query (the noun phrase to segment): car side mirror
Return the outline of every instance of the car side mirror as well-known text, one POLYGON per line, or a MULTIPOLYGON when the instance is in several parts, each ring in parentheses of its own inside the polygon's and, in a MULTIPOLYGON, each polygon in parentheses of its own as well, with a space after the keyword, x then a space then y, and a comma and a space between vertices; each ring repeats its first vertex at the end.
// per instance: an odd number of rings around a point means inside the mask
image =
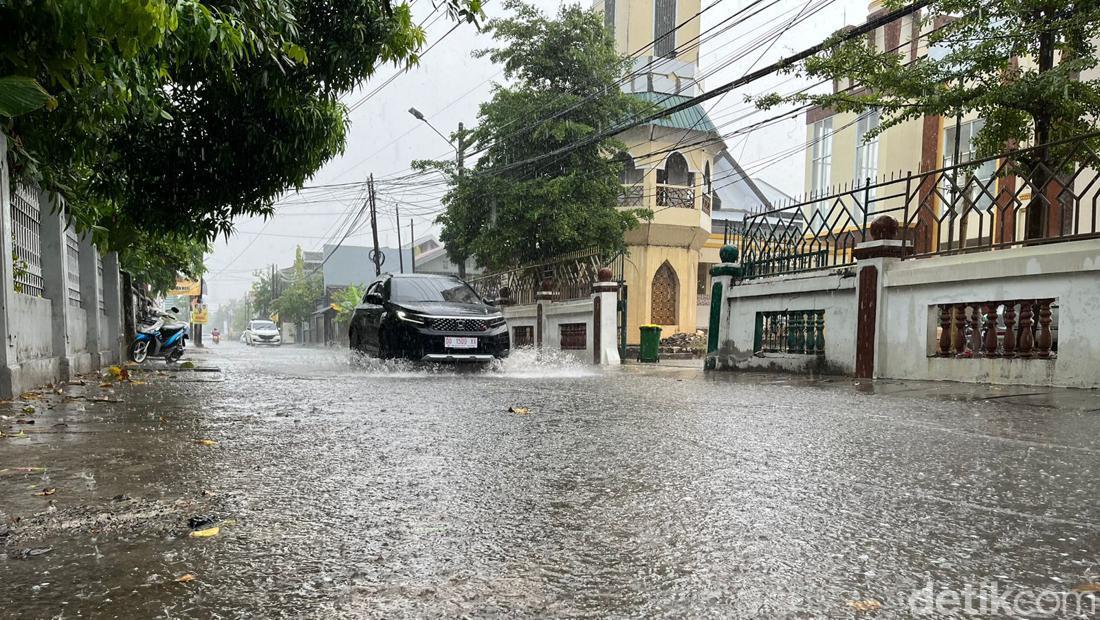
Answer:
POLYGON ((499 306, 500 300, 498 299, 484 299, 485 303, 490 306, 499 306))
POLYGON ((370 304, 376 305, 380 305, 383 303, 383 299, 381 295, 377 293, 371 293, 366 296, 366 302, 370 304))

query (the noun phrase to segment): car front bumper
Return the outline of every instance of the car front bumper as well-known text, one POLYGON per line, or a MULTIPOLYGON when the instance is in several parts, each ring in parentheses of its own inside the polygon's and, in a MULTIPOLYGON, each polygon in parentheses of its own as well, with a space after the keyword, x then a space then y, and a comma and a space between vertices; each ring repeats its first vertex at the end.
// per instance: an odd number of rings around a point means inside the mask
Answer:
POLYGON ((495 358, 506 358, 510 352, 510 341, 506 325, 502 325, 483 332, 444 332, 405 323, 398 326, 394 354, 410 359, 433 362, 458 363, 464 362, 479 363, 488 362, 495 358), (477 348, 449 348, 445 346, 446 337, 477 338, 477 348))

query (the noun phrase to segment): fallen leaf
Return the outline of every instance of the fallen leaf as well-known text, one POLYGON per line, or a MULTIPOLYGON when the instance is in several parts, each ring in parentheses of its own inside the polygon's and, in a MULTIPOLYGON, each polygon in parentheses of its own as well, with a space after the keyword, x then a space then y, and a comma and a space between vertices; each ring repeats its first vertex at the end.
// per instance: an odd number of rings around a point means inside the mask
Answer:
POLYGON ((195 580, 195 577, 191 574, 185 574, 175 579, 176 582, 184 583, 189 582, 195 580))
POLYGON ((210 439, 201 439, 193 441, 194 443, 205 446, 215 446, 218 442, 214 440, 210 439))
POLYGON ((33 494, 36 496, 50 496, 56 494, 57 488, 49 487, 33 494))
POLYGON ((193 369, 196 367, 194 363, 189 361, 180 364, 180 368, 185 369, 193 369))
POLYGON ((882 605, 879 601, 871 599, 865 600, 851 600, 847 601, 847 605, 858 612, 871 612, 881 610, 882 605))
POLYGON ((114 385, 110 382, 104 382, 99 385, 99 387, 104 388, 109 388, 113 386, 114 385))
POLYGON ((217 535, 220 531, 220 527, 216 526, 208 528, 202 530, 198 530, 190 532, 190 537, 202 538, 207 537, 212 537, 217 535))
POLYGON ((18 424, 36 424, 35 420, 31 419, 17 419, 16 422, 18 424))
POLYGON ((1073 592, 1081 593, 1100 592, 1100 583, 1083 583, 1078 585, 1073 588, 1073 592))
POLYGON ((145 384, 146 382, 142 380, 130 380, 130 383, 134 385, 138 385, 145 384))
POLYGON ((37 400, 42 398, 42 395, 40 393, 32 392, 25 392, 20 395, 20 400, 37 400))
POLYGON ((527 407, 523 407, 511 406, 508 411, 515 414, 520 415, 526 415, 529 413, 529 409, 527 407))
POLYGON ((22 412, 26 414, 32 414, 36 412, 36 411, 35 407, 31 406, 27 406, 22 408, 22 412))
POLYGON ((116 378, 121 378, 123 370, 120 366, 116 365, 112 365, 107 369, 110 375, 116 378))

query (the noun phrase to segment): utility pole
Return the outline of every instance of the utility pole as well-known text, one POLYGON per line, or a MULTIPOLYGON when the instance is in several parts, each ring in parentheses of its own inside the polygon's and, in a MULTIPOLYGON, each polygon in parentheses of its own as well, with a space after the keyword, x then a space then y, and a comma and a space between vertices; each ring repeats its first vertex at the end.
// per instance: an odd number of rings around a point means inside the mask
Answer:
MULTIPOLYGON (((457 174, 460 179, 463 177, 464 169, 464 151, 465 147, 464 126, 461 122, 458 125, 456 153, 457 174)), ((458 265, 459 278, 465 279, 466 275, 465 260, 462 260, 458 265)))
POLYGON ((373 240, 373 246, 374 254, 373 261, 375 265, 376 276, 380 276, 381 270, 382 258, 379 246, 378 233, 376 215, 376 200, 372 173, 369 178, 368 185, 370 214, 370 218, 373 240))
POLYGON ((413 218, 410 218, 410 249, 411 269, 411 273, 416 273, 415 268, 415 240, 414 225, 413 218))
POLYGON ((396 228, 398 245, 399 265, 399 269, 400 273, 404 273, 403 260, 403 252, 401 236, 399 202, 394 202, 396 217, 396 228))
POLYGON ((458 124, 457 141, 457 155, 456 159, 458 176, 459 174, 460 178, 463 174, 464 166, 464 150, 465 146, 464 131, 464 125, 460 121, 458 124))

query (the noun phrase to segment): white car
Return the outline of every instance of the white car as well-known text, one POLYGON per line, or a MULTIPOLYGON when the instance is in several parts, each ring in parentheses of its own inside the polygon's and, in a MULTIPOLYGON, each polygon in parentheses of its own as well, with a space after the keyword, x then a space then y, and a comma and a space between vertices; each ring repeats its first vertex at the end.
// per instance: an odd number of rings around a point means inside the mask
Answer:
POLYGON ((275 323, 269 320, 251 320, 242 335, 242 341, 249 346, 264 345, 273 345, 277 346, 281 344, 281 336, 278 328, 275 323))

